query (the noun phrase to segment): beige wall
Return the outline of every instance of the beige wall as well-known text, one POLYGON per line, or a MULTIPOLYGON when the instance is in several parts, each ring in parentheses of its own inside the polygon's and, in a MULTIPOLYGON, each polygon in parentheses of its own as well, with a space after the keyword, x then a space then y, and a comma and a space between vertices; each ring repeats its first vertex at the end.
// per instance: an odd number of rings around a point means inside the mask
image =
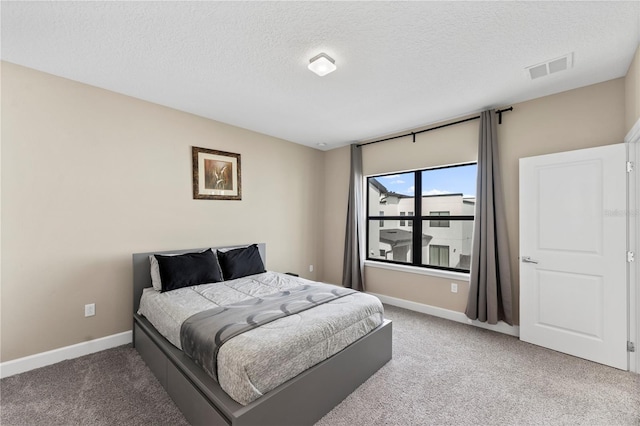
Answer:
MULTIPOLYGON (((624 113, 624 79, 620 78, 606 82, 514 105, 514 111, 504 116, 503 125, 499 126, 498 133, 505 198, 507 223, 511 257, 514 300, 519 300, 519 204, 519 169, 518 162, 520 158, 612 144, 623 142, 625 134, 624 113)), ((517 302, 514 314, 517 319, 519 311, 517 302)))
POLYGON ((628 133, 636 122, 640 119, 640 46, 639 46, 625 78, 625 118, 625 128, 628 133))
POLYGON ((2 198, 1 361, 5 361, 132 329, 132 290, 131 253, 138 252, 254 242, 267 242, 268 269, 294 272, 316 280, 317 272, 309 273, 308 264, 321 264, 321 241, 324 214, 319 193, 323 193, 323 152, 3 62, 2 67, 2 198), (192 200, 191 145, 241 154, 243 201, 192 200), (83 318, 85 303, 96 303, 96 317, 83 318))
MULTIPOLYGON (((1 362, 131 329, 131 252, 262 241, 268 244, 268 269, 297 272, 306 277, 334 283, 341 283, 349 162, 349 147, 323 152, 3 62, 2 66, 1 249, 1 362), (199 146, 242 154, 243 201, 192 200, 190 146, 199 146), (83 305, 96 302, 96 317, 83 318, 83 305)), ((507 205, 507 221, 513 263, 514 301, 518 299, 518 158, 620 142, 640 114, 638 53, 627 77, 515 105, 498 128, 507 205)), ((363 148, 364 171, 367 175, 476 160, 477 121, 419 135, 414 145, 409 138, 363 148)), ((369 291, 462 312, 466 303, 467 285, 460 281, 366 267, 365 275, 369 291), (450 282, 459 282, 459 294, 449 293, 450 282)))
POLYGON ((323 259, 320 278, 327 283, 342 284, 343 262, 347 205, 349 189, 350 153, 350 146, 330 150, 324 153, 324 194, 322 214, 324 218, 323 227, 332 231, 324 233, 323 244, 323 259))
POLYGON ((461 163, 476 160, 477 156, 478 120, 416 135, 416 143, 413 144, 411 136, 391 141, 363 146, 363 174, 370 175, 461 163))
MULTIPOLYGON (((622 78, 514 105, 514 111, 503 114, 503 124, 498 127, 498 136, 503 174, 503 185, 507 208, 507 220, 511 257, 516 319, 518 314, 517 303, 519 296, 518 184, 518 158, 622 142, 625 134, 625 82, 622 78)), ((366 175, 471 161, 477 159, 478 120, 419 135, 415 144, 408 138, 363 147, 363 168, 366 175)), ((450 293, 450 283, 459 281, 369 267, 365 267, 366 286, 369 291, 462 312, 467 304, 468 284, 459 285, 459 293, 450 293)), ((325 221, 325 234, 344 235, 344 217, 325 221)), ((325 257, 324 270, 341 270, 342 260, 339 256, 325 257)), ((339 199, 330 204, 327 199, 325 210, 336 209, 345 210, 339 199)), ((347 157, 339 162, 349 168, 348 151, 341 151, 332 156, 341 155, 347 157)), ((348 174, 334 170, 334 174, 346 185, 348 174)), ((342 251, 342 246, 329 247, 325 244, 325 252, 342 251)), ((338 186, 337 177, 332 184, 338 186)))

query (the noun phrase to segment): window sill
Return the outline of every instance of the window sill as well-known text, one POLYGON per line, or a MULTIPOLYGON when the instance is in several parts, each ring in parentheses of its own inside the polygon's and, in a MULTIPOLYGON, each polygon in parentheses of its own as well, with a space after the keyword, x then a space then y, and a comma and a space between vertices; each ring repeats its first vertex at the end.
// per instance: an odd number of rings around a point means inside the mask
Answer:
POLYGON ((438 278, 453 279, 461 281, 469 282, 470 278, 470 274, 468 273, 459 272, 442 270, 430 269, 407 265, 389 264, 391 263, 378 262, 370 260, 365 260, 364 265, 367 267, 371 267, 396 271, 408 273, 438 277, 438 278))

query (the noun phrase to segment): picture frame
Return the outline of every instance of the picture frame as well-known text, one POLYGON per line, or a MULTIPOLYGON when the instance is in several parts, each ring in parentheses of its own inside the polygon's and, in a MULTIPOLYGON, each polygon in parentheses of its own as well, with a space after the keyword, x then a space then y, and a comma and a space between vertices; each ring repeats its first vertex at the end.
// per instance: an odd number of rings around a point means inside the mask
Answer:
POLYGON ((218 200, 241 200, 241 158, 240 154, 233 153, 197 147, 192 147, 193 196, 194 199, 218 200))

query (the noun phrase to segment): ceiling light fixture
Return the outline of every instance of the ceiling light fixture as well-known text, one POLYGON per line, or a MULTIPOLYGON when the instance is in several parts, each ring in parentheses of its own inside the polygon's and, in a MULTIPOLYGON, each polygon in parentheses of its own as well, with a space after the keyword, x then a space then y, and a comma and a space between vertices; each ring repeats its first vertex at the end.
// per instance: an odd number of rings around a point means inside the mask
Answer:
POLYGON ((310 59, 310 63, 307 68, 320 76, 324 76, 336 70, 335 60, 329 57, 326 53, 321 53, 316 56, 310 59))

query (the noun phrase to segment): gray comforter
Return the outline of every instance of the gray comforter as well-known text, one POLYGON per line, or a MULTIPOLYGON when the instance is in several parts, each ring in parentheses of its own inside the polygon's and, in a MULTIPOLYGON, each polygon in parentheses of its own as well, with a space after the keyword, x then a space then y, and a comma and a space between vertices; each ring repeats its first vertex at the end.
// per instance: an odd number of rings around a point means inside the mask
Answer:
POLYGON ((217 380, 217 358, 220 347, 230 339, 242 333, 284 317, 302 312, 311 308, 354 293, 354 290, 319 283, 311 285, 304 285, 263 297, 211 309, 193 315, 183 322, 180 335, 183 352, 191 358, 212 377, 217 380))

